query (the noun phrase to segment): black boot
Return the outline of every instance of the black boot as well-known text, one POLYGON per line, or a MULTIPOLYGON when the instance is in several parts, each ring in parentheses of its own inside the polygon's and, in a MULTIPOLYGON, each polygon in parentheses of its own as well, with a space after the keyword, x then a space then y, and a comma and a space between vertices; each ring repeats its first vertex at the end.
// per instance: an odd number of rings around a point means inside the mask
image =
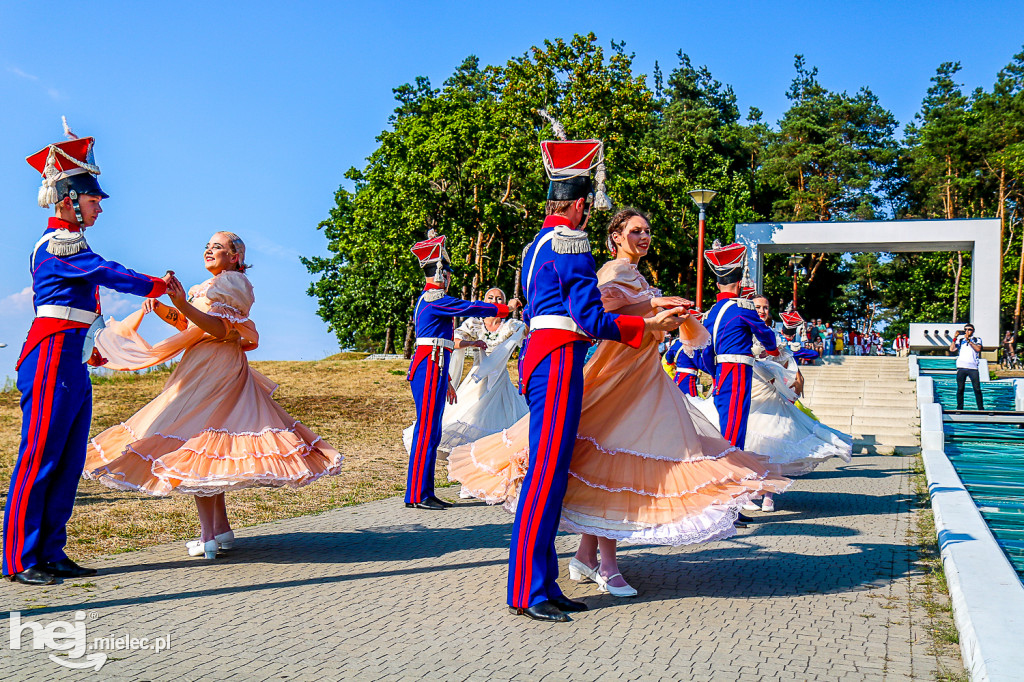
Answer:
POLYGON ((551 601, 547 600, 530 607, 523 608, 509 607, 509 612, 518 615, 524 615, 535 620, 550 622, 569 622, 571 619, 551 601))
POLYGON ((43 564, 43 568, 49 573, 55 576, 69 578, 77 578, 96 575, 97 571, 96 569, 82 567, 69 558, 65 558, 57 562, 48 562, 43 564))
POLYGON ((27 585, 35 586, 50 585, 55 583, 54 575, 36 566, 32 566, 22 571, 6 577, 11 581, 27 585))

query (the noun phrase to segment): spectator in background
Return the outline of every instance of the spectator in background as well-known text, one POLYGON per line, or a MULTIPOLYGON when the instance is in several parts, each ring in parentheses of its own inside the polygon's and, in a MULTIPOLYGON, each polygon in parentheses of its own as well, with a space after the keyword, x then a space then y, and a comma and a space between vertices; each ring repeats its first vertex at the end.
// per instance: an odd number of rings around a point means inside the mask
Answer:
POLYGON ((837 326, 834 331, 834 352, 838 355, 843 355, 845 350, 844 335, 843 329, 837 326))
POLYGON ((824 343, 824 353, 827 357, 835 354, 835 333, 830 323, 825 323, 822 331, 822 335, 824 343))
POLYGON ((821 336, 817 323, 813 321, 807 325, 807 345, 821 355, 823 351, 821 336))
POLYGON ((966 379, 970 377, 978 410, 984 410, 983 398, 980 386, 979 369, 979 358, 983 349, 982 340, 974 335, 975 328, 972 324, 966 323, 963 330, 957 330, 948 351, 958 353, 956 364, 957 370, 957 410, 964 410, 964 395, 966 379))

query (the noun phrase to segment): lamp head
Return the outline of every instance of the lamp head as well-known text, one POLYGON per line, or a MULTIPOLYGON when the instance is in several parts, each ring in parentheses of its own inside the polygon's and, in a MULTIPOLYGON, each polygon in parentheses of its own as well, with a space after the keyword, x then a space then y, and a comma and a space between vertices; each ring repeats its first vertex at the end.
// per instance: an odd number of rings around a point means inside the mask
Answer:
POLYGON ((703 211, 710 203, 717 192, 706 189, 697 189, 689 192, 689 194, 697 206, 703 211))

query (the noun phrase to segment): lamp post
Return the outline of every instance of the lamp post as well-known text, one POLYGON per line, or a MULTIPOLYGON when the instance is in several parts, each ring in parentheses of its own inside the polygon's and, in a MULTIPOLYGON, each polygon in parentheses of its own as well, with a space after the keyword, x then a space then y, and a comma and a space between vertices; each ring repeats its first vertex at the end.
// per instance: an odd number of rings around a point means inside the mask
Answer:
POLYGON ((803 255, 795 254, 789 257, 789 266, 792 270, 793 274, 793 292, 792 303, 794 311, 797 307, 798 289, 798 275, 803 270, 803 274, 807 274, 805 269, 800 268, 804 257, 803 255))
POLYGON ((696 305, 698 309, 702 309, 703 281, 704 246, 705 224, 706 217, 705 210, 717 193, 715 191, 704 189, 697 189, 689 192, 689 194, 699 209, 698 247, 697 260, 697 280, 696 305))

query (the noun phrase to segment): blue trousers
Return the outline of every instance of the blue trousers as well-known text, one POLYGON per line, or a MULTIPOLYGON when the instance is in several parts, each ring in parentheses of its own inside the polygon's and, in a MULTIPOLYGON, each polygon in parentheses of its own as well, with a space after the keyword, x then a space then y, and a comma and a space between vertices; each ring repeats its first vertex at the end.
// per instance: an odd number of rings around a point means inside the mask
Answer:
POLYGON ((554 543, 568 481, 568 472, 579 425, 583 391, 583 369, 588 342, 575 342, 555 350, 535 368, 527 384, 526 398, 530 408, 529 447, 529 465, 521 489, 511 536, 508 582, 508 604, 513 607, 525 608, 562 595, 557 583, 558 567, 554 543))
POLYGON ((683 394, 695 397, 697 396, 697 379, 696 375, 683 372, 677 372, 674 377, 675 383, 679 387, 683 394))
POLYGON ((67 540, 66 525, 71 516, 78 484, 84 465, 92 411, 92 389, 87 370, 81 359, 85 330, 74 330, 47 337, 27 356, 19 367, 17 384, 20 391, 23 416, 21 442, 5 505, 2 570, 4 575, 10 575, 40 564, 65 559, 64 547, 67 540))
POLYGON ((733 445, 741 449, 745 447, 745 438, 751 399, 751 383, 753 370, 751 366, 738 363, 722 363, 716 366, 715 388, 713 398, 720 420, 720 427, 723 437, 733 445))
POLYGON ((421 361, 412 376, 411 388, 416 406, 417 415, 410 452, 405 503, 418 503, 435 494, 434 477, 438 446, 442 435, 442 417, 447 398, 449 351, 444 351, 442 366, 428 358, 421 361))

